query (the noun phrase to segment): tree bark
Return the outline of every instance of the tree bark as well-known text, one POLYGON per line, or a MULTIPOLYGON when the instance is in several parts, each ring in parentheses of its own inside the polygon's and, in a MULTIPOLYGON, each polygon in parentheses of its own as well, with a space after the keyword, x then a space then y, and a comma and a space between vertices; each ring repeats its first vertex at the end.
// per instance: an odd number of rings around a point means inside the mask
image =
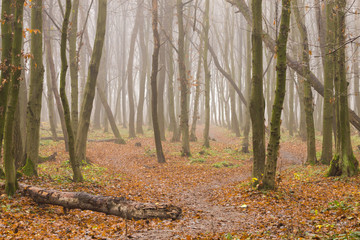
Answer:
POLYGON ((10 98, 7 105, 5 122, 4 135, 4 154, 5 176, 5 191, 8 196, 13 196, 18 186, 16 176, 16 171, 14 158, 13 153, 13 144, 14 122, 14 117, 16 109, 18 103, 22 69, 21 64, 21 56, 23 33, 23 16, 24 0, 17 0, 15 3, 14 38, 12 42, 12 58, 11 62, 15 70, 12 75, 9 90, 10 88, 10 98))
POLYGON ((71 14, 71 27, 69 33, 69 59, 70 65, 71 87, 71 111, 72 127, 76 135, 76 131, 78 124, 78 100, 79 96, 78 91, 79 93, 78 86, 78 78, 79 66, 78 55, 76 51, 77 34, 78 24, 79 1, 80 0, 73 0, 73 4, 71 14))
POLYGON ((158 31, 158 4, 157 0, 152 0, 152 25, 154 41, 154 50, 152 58, 152 63, 151 84, 151 88, 152 94, 151 98, 152 102, 151 106, 152 108, 152 114, 154 134, 156 148, 158 163, 165 163, 165 159, 162 148, 161 138, 161 134, 159 126, 158 115, 158 106, 157 102, 158 98, 157 93, 158 95, 157 88, 157 80, 158 66, 160 47, 160 37, 158 31))
POLYGON ((286 56, 287 44, 290 20, 290 16, 291 10, 290 11, 291 0, 282 0, 282 9, 279 38, 277 42, 277 67, 276 65, 277 73, 276 86, 275 97, 271 119, 271 130, 270 137, 267 150, 268 150, 266 164, 264 173, 264 177, 262 179, 262 184, 258 187, 266 189, 274 189, 276 185, 275 179, 276 175, 277 161, 279 153, 281 126, 281 117, 285 95, 286 89, 286 71, 287 67, 286 62, 286 56))
POLYGON ((99 82, 96 83, 97 87, 97 92, 99 96, 104 108, 112 130, 116 139, 115 143, 121 144, 125 144, 125 140, 121 137, 120 133, 116 125, 115 119, 113 115, 110 107, 107 101, 106 96, 103 91, 101 87, 99 82))
POLYGON ((69 153, 70 161, 73 172, 73 181, 78 182, 84 181, 81 173, 80 162, 76 161, 75 148, 75 138, 73 129, 73 125, 71 119, 71 113, 67 98, 65 89, 66 85, 66 76, 68 65, 66 55, 66 49, 67 35, 70 15, 71 9, 71 0, 66 0, 66 8, 62 28, 60 48, 61 62, 60 85, 60 95, 64 112, 65 121, 66 127, 68 133, 69 153))
POLYGON ((5 123, 5 118, 8 96, 9 86, 11 75, 11 71, 12 43, 13 40, 12 35, 12 25, 14 20, 11 11, 11 1, 6 0, 2 0, 1 18, 2 22, 1 27, 1 39, 2 43, 1 62, 1 75, 0 98, 0 157, 1 155, 1 151, 3 139, 3 131, 5 123))
POLYGON ((205 124, 203 136, 203 142, 204 140, 203 146, 207 148, 211 147, 210 146, 209 136, 210 122, 210 80, 211 76, 208 63, 208 50, 210 50, 209 46, 209 32, 210 26, 209 21, 210 1, 206 0, 205 4, 204 25, 204 41, 203 60, 205 79, 205 124))
POLYGON ((182 0, 177 0, 177 6, 178 28, 179 32, 178 41, 178 56, 179 74, 181 94, 181 109, 180 122, 182 138, 182 156, 190 156, 189 134, 188 111, 188 81, 186 76, 185 53, 185 42, 184 44, 185 36, 183 20, 183 5, 182 0))
MULTIPOLYGON (((307 148, 307 159, 306 164, 316 164, 317 162, 316 156, 315 135, 315 131, 313 113, 313 99, 311 87, 310 82, 304 80, 303 84, 304 88, 304 102, 305 110, 306 126, 307 148)), ((301 42, 303 43, 302 54, 303 65, 310 71, 310 63, 308 38, 307 33, 307 29, 305 25, 305 15, 304 11, 300 13, 298 6, 298 0, 293 0, 294 12, 295 17, 300 34, 301 38, 301 42)), ((309 79, 307 78, 309 73, 305 74, 305 79, 309 79)))
MULTIPOLYGON (((145 219, 153 219, 157 218, 162 219, 178 219, 181 215, 182 209, 176 206, 169 204, 158 204, 135 202, 122 197, 118 197, 94 195, 84 192, 64 192, 53 190, 45 189, 24 184, 19 184, 19 189, 22 194, 31 197, 37 204, 48 204, 62 206, 65 212, 70 209, 74 209, 89 210, 103 213, 110 215, 118 216, 124 219, 136 220, 145 219)), ((0 183, 0 188, 4 185, 0 183)))
MULTIPOLYGON (((322 149, 321 162, 324 164, 329 165, 331 161, 332 157, 333 139, 333 127, 334 115, 333 117, 334 109, 333 93, 334 83, 334 54, 326 54, 324 57, 324 95, 323 118, 323 136, 322 149)), ((325 53, 330 52, 334 47, 334 43, 335 39, 334 30, 335 32, 334 25, 335 17, 333 13, 334 4, 332 0, 326 3, 326 36, 325 53)))
POLYGON ((262 34, 262 0, 252 0, 251 6, 252 6, 253 17, 252 40, 252 82, 250 102, 249 109, 250 107, 250 115, 252 123, 253 144, 254 162, 253 166, 252 177, 257 180, 253 182, 255 183, 261 178, 264 171, 265 159, 265 136, 264 113, 263 79, 263 57, 262 34))
POLYGON ((141 23, 139 27, 139 38, 141 53, 141 63, 140 76, 139 97, 137 110, 136 125, 136 133, 139 134, 144 134, 143 127, 143 123, 145 95, 146 82, 148 63, 148 48, 146 43, 145 42, 145 23, 144 12, 143 14, 144 8, 142 4, 141 8, 142 8, 140 17, 141 23))
POLYGON ((346 23, 345 19, 346 13, 346 0, 336 0, 335 4, 335 8, 337 12, 336 17, 336 33, 337 38, 336 44, 338 51, 335 53, 337 58, 336 67, 337 74, 335 76, 335 101, 337 106, 336 108, 337 132, 338 140, 336 148, 336 153, 331 162, 328 176, 355 176, 358 172, 358 166, 359 164, 353 153, 351 141, 349 118, 348 99, 348 83, 346 77, 346 56, 345 43, 346 39, 345 35, 346 23))
POLYGON ((132 138, 136 137, 135 126, 135 115, 134 96, 133 81, 134 83, 133 74, 133 70, 134 56, 136 39, 138 34, 139 27, 140 21, 140 16, 142 0, 138 0, 137 5, 137 9, 134 26, 132 31, 130 43, 128 63, 127 67, 128 81, 128 86, 127 90, 128 89, 129 111, 129 137, 132 138))
POLYGON ((95 93, 96 81, 98 76, 99 68, 105 36, 106 28, 107 6, 107 0, 99 0, 99 6, 97 23, 95 39, 94 46, 89 66, 87 80, 85 88, 84 95, 82 103, 78 127, 76 136, 75 151, 77 161, 80 162, 85 159, 86 148, 86 144, 90 122, 90 118, 92 110, 95 93))
POLYGON ((31 3, 31 28, 33 31, 31 34, 31 52, 32 56, 30 63, 30 75, 29 98, 27 109, 27 126, 26 155, 27 159, 26 164, 24 167, 24 174, 30 176, 37 175, 37 159, 39 151, 40 118, 42 101, 43 85, 44 71, 42 55, 42 39, 43 35, 42 22, 43 0, 33 0, 31 3))

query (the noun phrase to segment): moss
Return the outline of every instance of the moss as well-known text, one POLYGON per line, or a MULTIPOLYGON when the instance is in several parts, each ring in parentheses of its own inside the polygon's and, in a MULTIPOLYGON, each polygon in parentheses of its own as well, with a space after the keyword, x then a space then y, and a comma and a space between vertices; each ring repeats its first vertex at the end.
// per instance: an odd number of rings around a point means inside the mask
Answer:
POLYGON ((24 175, 29 176, 36 176, 37 174, 35 166, 33 162, 34 161, 32 161, 28 158, 27 158, 25 166, 22 169, 22 173, 23 171, 24 175))
POLYGON ((0 179, 5 179, 5 174, 2 168, 0 168, 0 179))

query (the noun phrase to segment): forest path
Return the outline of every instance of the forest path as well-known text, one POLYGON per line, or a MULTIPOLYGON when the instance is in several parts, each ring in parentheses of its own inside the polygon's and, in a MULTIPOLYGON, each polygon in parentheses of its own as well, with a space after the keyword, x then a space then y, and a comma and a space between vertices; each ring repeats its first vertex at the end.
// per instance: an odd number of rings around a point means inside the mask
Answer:
MULTIPOLYGON (((216 169, 212 167, 208 169, 203 166, 191 165, 188 164, 186 169, 180 169, 179 162, 183 165, 186 158, 179 157, 178 163, 169 161, 166 165, 159 165, 153 162, 154 156, 151 161, 146 161, 143 156, 143 148, 133 148, 131 152, 125 152, 107 158, 107 167, 126 174, 127 178, 132 179, 148 189, 145 193, 138 193, 139 195, 144 194, 151 195, 150 201, 169 201, 183 209, 183 214, 180 220, 173 222, 169 220, 164 220, 165 224, 174 225, 169 229, 153 228, 145 228, 141 230, 133 231, 129 233, 132 238, 137 239, 177 239, 181 236, 198 236, 202 234, 239 232, 243 229, 247 229, 256 224, 258 216, 251 216, 244 210, 246 206, 234 205, 230 202, 223 205, 220 205, 213 201, 220 194, 227 194, 225 189, 244 183, 246 184, 251 175, 251 168, 252 162, 248 159, 240 167, 225 169, 216 169)), ((235 147, 239 148, 241 141, 225 130, 214 126, 211 130, 210 135, 216 141, 211 141, 212 149, 225 148, 234 149, 235 147)), ((303 159, 293 152, 289 144, 285 144, 286 146, 281 145, 278 168, 280 172, 294 165, 299 165, 303 163, 303 159)), ((144 146, 153 140, 144 138, 130 140, 129 145, 139 142, 144 146)), ((168 149, 169 142, 165 142, 165 155, 174 154, 168 149)), ((198 132, 198 136, 201 136, 202 131, 201 126, 198 132)), ((175 143, 178 150, 180 143, 175 143)), ((146 152, 151 152, 147 147, 146 152)))

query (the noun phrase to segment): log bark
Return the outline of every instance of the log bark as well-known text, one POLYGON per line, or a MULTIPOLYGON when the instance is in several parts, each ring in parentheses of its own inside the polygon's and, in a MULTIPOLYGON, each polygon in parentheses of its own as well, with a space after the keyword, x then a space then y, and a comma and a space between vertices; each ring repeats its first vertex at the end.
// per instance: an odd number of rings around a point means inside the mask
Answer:
MULTIPOLYGON (((30 196, 37 204, 48 204, 61 206, 67 209, 73 209, 90 210, 104 213, 108 215, 114 215, 126 219, 133 219, 133 220, 158 218, 163 219, 177 219, 182 212, 181 208, 168 204, 162 204, 142 203, 128 200, 123 197, 118 197, 95 195, 83 192, 64 192, 53 190, 45 189, 33 186, 23 184, 19 184, 19 189, 23 195, 30 196)), ((0 186, 4 186, 0 182, 0 186)))

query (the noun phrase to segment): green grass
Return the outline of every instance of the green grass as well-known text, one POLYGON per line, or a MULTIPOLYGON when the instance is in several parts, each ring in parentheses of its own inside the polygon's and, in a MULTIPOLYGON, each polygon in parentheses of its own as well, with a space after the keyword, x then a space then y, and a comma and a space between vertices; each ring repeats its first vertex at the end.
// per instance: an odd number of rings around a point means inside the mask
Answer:
POLYGON ((224 161, 223 162, 219 162, 212 165, 212 166, 216 168, 231 167, 238 167, 239 165, 234 164, 230 162, 224 161))
POLYGON ((190 158, 190 164, 203 163, 207 162, 206 161, 205 159, 201 158, 190 158))

